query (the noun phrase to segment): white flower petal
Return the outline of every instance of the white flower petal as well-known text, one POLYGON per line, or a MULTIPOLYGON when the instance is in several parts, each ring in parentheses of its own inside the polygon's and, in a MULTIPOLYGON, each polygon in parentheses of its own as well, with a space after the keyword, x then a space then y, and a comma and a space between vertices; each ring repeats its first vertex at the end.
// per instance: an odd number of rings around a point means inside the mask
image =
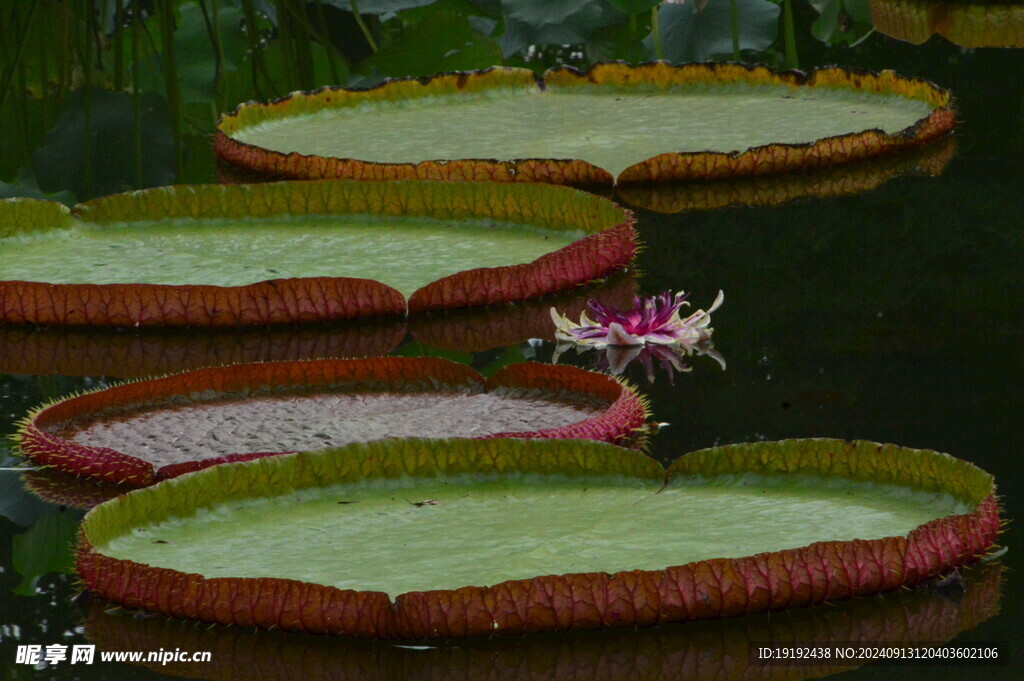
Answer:
POLYGON ((636 336, 625 331, 621 324, 617 322, 612 322, 608 327, 607 344, 614 346, 636 346, 645 344, 643 338, 636 336))
POLYGON ((724 300, 724 293, 721 289, 717 295, 715 300, 712 305, 707 311, 707 315, 709 315, 715 311, 723 304, 724 300))
POLYGON ((609 369, 612 374, 621 374, 629 363, 637 357, 643 350, 643 346, 634 346, 632 347, 610 347, 605 351, 609 366, 609 369))

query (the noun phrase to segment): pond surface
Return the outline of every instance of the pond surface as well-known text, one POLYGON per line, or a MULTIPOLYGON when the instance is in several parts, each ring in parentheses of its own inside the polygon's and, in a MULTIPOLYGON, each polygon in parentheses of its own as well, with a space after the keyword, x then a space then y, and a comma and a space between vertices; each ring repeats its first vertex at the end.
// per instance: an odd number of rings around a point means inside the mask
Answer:
MULTIPOLYGON (((822 63, 843 62, 926 77, 955 91, 960 122, 955 154, 940 176, 903 175, 867 192, 833 198, 806 198, 776 207, 731 207, 669 215, 639 210, 641 292, 690 289, 695 307, 707 307, 722 288, 727 302, 713 317, 716 348, 728 362, 725 372, 709 357, 690 358, 692 372, 669 376, 656 367, 653 385, 635 362, 625 374, 651 398, 655 419, 672 424, 652 440, 652 454, 664 462, 697 448, 742 441, 818 436, 868 439, 944 451, 975 463, 996 476, 1007 518, 1024 518, 1020 444, 1024 439, 1024 353, 1022 349, 1024 230, 1024 53, 1000 50, 965 51, 935 39, 918 49, 883 40, 867 42, 860 51, 818 55, 822 63)), ((24 490, 18 472, 0 472, 0 666, 10 679, 199 678, 424 678, 443 673, 449 678, 739 678, 735 660, 752 641, 944 640, 997 642, 1013 666, 974 669, 955 665, 894 667, 872 666, 844 672, 843 679, 960 679, 983 673, 986 679, 1019 678, 1024 592, 1021 529, 1011 524, 999 541, 1007 546, 1001 601, 995 565, 968 570, 966 591, 926 588, 843 604, 711 623, 580 635, 532 637, 452 644, 424 650, 305 636, 214 629, 72 605, 75 578, 67 573, 76 524, 82 513, 42 502, 24 490), (13 664, 16 644, 90 643, 104 650, 212 650, 213 662, 146 666, 118 664, 65 665, 39 670, 13 664)), ((114 377, 0 374, 0 431, 11 432, 28 409, 49 398, 105 383, 114 377)), ((409 337, 394 353, 442 353, 484 369, 516 358, 552 359, 553 342, 524 342, 479 352, 433 350, 409 337)), ((809 678, 828 674, 829 670, 762 667, 749 670, 747 678, 809 678)), ((0 347, 4 367, 13 367, 22 346, 0 347)), ((595 355, 569 353, 558 360, 591 367, 595 355)), ((175 349, 193 347, 169 335, 175 349)))

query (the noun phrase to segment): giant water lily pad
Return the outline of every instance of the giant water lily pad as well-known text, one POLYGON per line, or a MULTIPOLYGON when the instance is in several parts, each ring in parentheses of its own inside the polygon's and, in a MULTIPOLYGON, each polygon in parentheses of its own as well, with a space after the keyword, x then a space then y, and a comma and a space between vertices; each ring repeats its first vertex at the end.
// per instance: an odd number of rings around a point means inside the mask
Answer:
POLYGON ((630 263, 636 246, 629 213, 597 196, 557 187, 498 187, 492 184, 334 182, 162 188, 113 196, 82 204, 70 212, 60 204, 33 200, 0 201, 0 323, 112 326, 239 326, 335 320, 511 302, 562 291, 606 276, 630 263))
POLYGON ((211 368, 121 385, 66 399, 36 410, 26 420, 16 438, 25 457, 61 470, 111 482, 142 485, 220 463, 389 437, 577 437, 629 443, 646 419, 646 405, 632 390, 610 377, 574 368, 527 363, 505 366, 486 380, 470 367, 438 358, 393 358, 261 363, 211 368))
POLYGON ((581 440, 416 440, 383 441, 215 467, 129 494, 93 509, 83 523, 77 566, 83 582, 97 595, 134 607, 217 623, 388 638, 450 637, 637 625, 735 615, 843 599, 900 588, 976 558, 990 548, 1000 527, 992 476, 948 455, 865 442, 810 440, 728 446, 686 455, 668 469, 638 452, 581 440))
POLYGON ((872 21, 879 32, 904 41, 916 44, 924 43, 934 34, 938 34, 955 44, 968 48, 989 47, 1024 48, 1024 4, 1007 2, 995 2, 988 0, 871 0, 870 5, 872 21))
MULTIPOLYGON (((1002 566, 995 561, 964 572, 964 592, 954 598, 931 587, 897 591, 878 598, 858 599, 821 608, 799 608, 780 614, 661 626, 653 628, 464 640, 429 646, 408 646, 382 641, 350 640, 288 632, 200 626, 183 619, 141 616, 97 599, 84 606, 84 637, 103 651, 140 650, 210 651, 213 659, 203 664, 203 677, 215 681, 237 681, 239 670, 262 681, 289 681, 299 678, 341 681, 378 681, 385 678, 413 681, 500 679, 504 681, 548 681, 555 679, 602 681, 627 677, 633 681, 751 681, 799 681, 859 667, 870 659, 818 660, 816 665, 759 665, 754 656, 759 645, 814 642, 846 646, 934 644, 950 640, 999 613, 1002 566)), ((161 674, 194 679, 195 662, 140 662, 161 674)))
POLYGON ((815 168, 896 151, 943 136, 955 125, 949 93, 925 81, 902 78, 888 71, 878 74, 827 68, 805 74, 732 64, 639 65, 606 62, 583 74, 571 68, 554 68, 538 82, 529 70, 497 67, 486 71, 391 81, 369 90, 330 88, 294 95, 268 104, 246 104, 221 119, 214 144, 219 156, 230 164, 280 177, 380 179, 406 178, 600 184, 760 175, 802 168, 815 168))

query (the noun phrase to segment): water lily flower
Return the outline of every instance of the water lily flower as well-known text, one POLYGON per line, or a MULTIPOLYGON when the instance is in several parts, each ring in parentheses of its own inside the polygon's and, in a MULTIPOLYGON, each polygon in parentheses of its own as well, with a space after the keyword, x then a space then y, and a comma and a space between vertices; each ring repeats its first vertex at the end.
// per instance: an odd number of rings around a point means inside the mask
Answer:
POLYGON ((579 324, 574 322, 564 315, 559 315, 553 307, 550 314, 556 327, 555 335, 559 341, 592 347, 598 349, 609 347, 628 347, 650 345, 695 345, 709 341, 713 330, 710 326, 710 315, 724 302, 724 295, 721 290, 709 310, 698 310, 683 319, 680 314, 681 307, 688 306, 687 294, 681 291, 673 296, 670 291, 660 295, 643 299, 635 296, 633 308, 625 312, 608 308, 595 300, 588 301, 588 306, 595 318, 591 319, 585 310, 581 315, 579 324))
POLYGON ((713 357, 725 370, 725 360, 714 348, 710 341, 713 330, 710 326, 710 315, 723 304, 724 294, 720 291, 709 310, 698 310, 684 318, 680 313, 681 308, 688 305, 684 291, 674 295, 670 292, 644 299, 635 296, 633 307, 624 312, 608 308, 594 300, 588 301, 589 311, 594 318, 583 312, 577 324, 552 308, 551 315, 556 327, 555 335, 558 342, 552 361, 557 364, 559 356, 570 346, 580 352, 591 349, 598 350, 597 368, 619 375, 631 361, 636 360, 643 366, 649 382, 654 382, 654 361, 667 372, 671 383, 675 371, 686 372, 691 370, 684 360, 692 355, 713 357))

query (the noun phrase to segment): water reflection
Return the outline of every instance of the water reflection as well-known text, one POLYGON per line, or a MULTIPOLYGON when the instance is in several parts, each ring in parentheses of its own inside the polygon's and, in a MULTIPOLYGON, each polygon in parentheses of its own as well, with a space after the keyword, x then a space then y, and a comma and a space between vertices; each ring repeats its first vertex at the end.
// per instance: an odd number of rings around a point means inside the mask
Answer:
POLYGON ((949 592, 933 583, 919 588, 841 604, 733 619, 644 628, 454 641, 428 646, 398 646, 388 643, 202 625, 158 616, 138 616, 100 601, 83 605, 85 637, 102 651, 155 651, 159 650, 210 651, 213 657, 209 663, 149 663, 153 670, 182 677, 213 679, 332 679, 336 680, 405 679, 611 679, 800 679, 824 677, 857 666, 751 666, 749 651, 751 643, 829 641, 855 646, 859 642, 881 641, 907 643, 948 641, 999 613, 1001 565, 990 562, 967 570, 963 591, 949 592))
POLYGON ((39 329, 17 326, 0 326, 0 372, 15 374, 82 376, 110 376, 122 378, 138 378, 210 366, 241 363, 326 357, 354 357, 386 354, 401 343, 406 333, 404 321, 383 319, 342 325, 296 327, 273 329, 190 329, 172 330, 150 329, 103 329, 59 328, 39 329))
POLYGON ((381 319, 355 323, 262 329, 207 330, 203 329, 160 330, 156 329, 42 329, 0 325, 0 373, 21 374, 139 378, 211 366, 265 361, 386 355, 399 346, 409 333, 421 343, 444 349, 475 352, 518 343, 533 338, 554 339, 549 310, 553 305, 580 314, 591 297, 614 307, 632 299, 636 288, 634 272, 621 272, 596 285, 587 286, 567 294, 507 306, 418 315, 408 320, 381 319))
MULTIPOLYGON (((611 346, 594 351, 593 368, 599 371, 620 375, 624 373, 629 365, 635 361, 643 369, 648 383, 654 383, 656 377, 655 362, 662 373, 666 375, 670 384, 674 383, 675 374, 689 372, 693 369, 687 362, 690 357, 708 356, 719 364, 723 371, 727 367, 724 357, 716 350, 710 341, 698 344, 628 346, 624 347, 611 346)), ((572 343, 558 342, 551 359, 555 365, 567 350, 572 349, 579 353, 585 353, 593 348, 572 343)))
POLYGON ((814 172, 795 172, 779 175, 714 181, 623 185, 616 188, 614 199, 632 206, 656 213, 667 214, 714 209, 732 205, 763 206, 776 206, 801 198, 820 198, 852 195, 871 190, 897 177, 910 174, 941 175, 955 152, 955 139, 950 136, 920 149, 880 159, 867 160, 814 172))
POLYGON ((969 48, 984 47, 1024 48, 1024 3, 994 2, 986 0, 870 0, 870 6, 873 24, 878 31, 894 38, 915 44, 921 44, 927 41, 933 33, 942 36, 954 44, 969 48))
POLYGON ((135 489, 131 486, 106 483, 61 472, 51 468, 40 468, 33 470, 28 470, 22 474, 22 481, 26 489, 44 501, 60 506, 81 510, 89 510, 95 506, 135 489))

